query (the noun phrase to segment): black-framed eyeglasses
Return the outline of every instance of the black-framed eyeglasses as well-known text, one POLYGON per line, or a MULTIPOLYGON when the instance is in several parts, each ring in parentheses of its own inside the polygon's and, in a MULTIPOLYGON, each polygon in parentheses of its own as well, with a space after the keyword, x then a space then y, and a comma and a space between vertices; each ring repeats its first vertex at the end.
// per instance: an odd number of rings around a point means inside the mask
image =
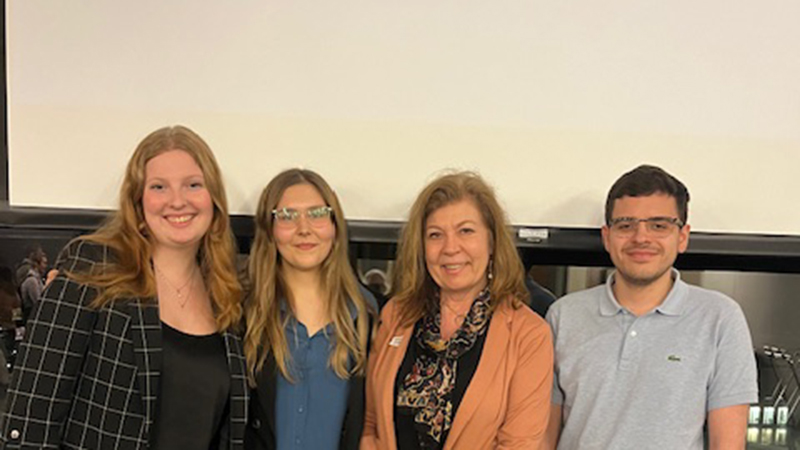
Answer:
POLYGON ((680 230, 684 225, 680 219, 672 217, 652 217, 643 219, 631 217, 621 217, 610 220, 609 229, 615 234, 622 237, 632 236, 638 230, 638 226, 640 222, 645 224, 646 231, 654 236, 661 237, 669 235, 676 226, 680 230))
POLYGON ((319 206, 301 210, 290 208, 282 208, 273 210, 272 214, 275 220, 276 225, 289 228, 296 227, 300 220, 301 215, 304 215, 308 222, 313 226, 321 226, 329 223, 333 210, 331 206, 319 206))

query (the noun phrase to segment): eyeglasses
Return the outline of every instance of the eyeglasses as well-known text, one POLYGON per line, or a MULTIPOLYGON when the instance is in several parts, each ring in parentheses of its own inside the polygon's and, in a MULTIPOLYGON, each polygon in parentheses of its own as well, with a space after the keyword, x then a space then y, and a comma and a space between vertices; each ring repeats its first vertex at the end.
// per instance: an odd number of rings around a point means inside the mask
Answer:
POLYGON ((332 208, 328 206, 319 206, 301 210, 286 208, 276 209, 272 211, 273 216, 275 220, 276 226, 287 228, 292 228, 297 226, 300 220, 301 214, 305 216, 308 222, 311 226, 318 227, 323 226, 328 223, 332 215, 332 208))
POLYGON ((664 217, 654 217, 642 219, 630 217, 619 217, 611 220, 609 226, 613 233, 621 237, 631 237, 638 229, 639 222, 643 222, 649 234, 656 237, 664 237, 669 235, 672 231, 673 227, 682 228, 684 224, 678 218, 664 217))

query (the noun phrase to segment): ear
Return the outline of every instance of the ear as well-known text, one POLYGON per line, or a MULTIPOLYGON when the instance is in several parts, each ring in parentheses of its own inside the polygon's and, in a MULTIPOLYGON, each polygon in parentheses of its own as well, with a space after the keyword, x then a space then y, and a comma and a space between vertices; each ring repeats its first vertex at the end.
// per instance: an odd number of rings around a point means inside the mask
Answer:
POLYGON ((606 224, 601 227, 601 234, 604 247, 607 253, 608 251, 609 253, 609 248, 610 232, 609 228, 606 224))
POLYGON ((690 225, 686 224, 679 230, 678 243, 678 253, 683 253, 687 250, 689 242, 690 229, 690 225))

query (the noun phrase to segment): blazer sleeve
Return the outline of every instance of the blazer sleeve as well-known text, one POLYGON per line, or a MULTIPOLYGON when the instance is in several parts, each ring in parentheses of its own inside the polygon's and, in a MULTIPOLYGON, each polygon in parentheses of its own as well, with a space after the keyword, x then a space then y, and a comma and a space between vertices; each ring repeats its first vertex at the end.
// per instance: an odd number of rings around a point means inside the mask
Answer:
POLYGON ((505 419, 498 432, 496 450, 514 449, 538 449, 543 440, 549 418, 553 370, 553 349, 551 333, 547 324, 537 317, 532 321, 526 322, 518 343, 518 362, 510 381, 508 407, 505 419))
POLYGON ((59 448, 66 420, 70 411, 73 396, 83 363, 96 317, 96 310, 88 306, 96 295, 96 290, 67 279, 65 272, 79 272, 91 270, 100 257, 104 259, 108 249, 81 241, 72 241, 62 252, 56 265, 60 273, 45 291, 28 324, 25 339, 20 348, 13 374, 7 401, 8 408, 4 422, 0 443, 4 449, 33 448, 59 448))
POLYGON ((373 450, 378 448, 379 441, 378 436, 377 412, 378 408, 376 374, 378 360, 381 356, 381 350, 386 346, 382 344, 386 342, 391 326, 389 322, 391 321, 394 309, 394 302, 390 301, 382 310, 376 334, 372 342, 372 347, 369 356, 368 366, 366 380, 366 393, 364 419, 364 426, 360 443, 360 450, 373 450))

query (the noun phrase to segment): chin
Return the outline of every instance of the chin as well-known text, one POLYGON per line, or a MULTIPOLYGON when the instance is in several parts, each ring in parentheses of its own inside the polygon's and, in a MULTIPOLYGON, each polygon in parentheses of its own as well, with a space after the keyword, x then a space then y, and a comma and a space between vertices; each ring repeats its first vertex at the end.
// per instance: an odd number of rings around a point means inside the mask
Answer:
POLYGON ((633 285, 642 286, 646 286, 655 282, 661 279, 668 270, 655 273, 651 272, 641 272, 635 273, 619 271, 620 275, 629 283, 633 285))

